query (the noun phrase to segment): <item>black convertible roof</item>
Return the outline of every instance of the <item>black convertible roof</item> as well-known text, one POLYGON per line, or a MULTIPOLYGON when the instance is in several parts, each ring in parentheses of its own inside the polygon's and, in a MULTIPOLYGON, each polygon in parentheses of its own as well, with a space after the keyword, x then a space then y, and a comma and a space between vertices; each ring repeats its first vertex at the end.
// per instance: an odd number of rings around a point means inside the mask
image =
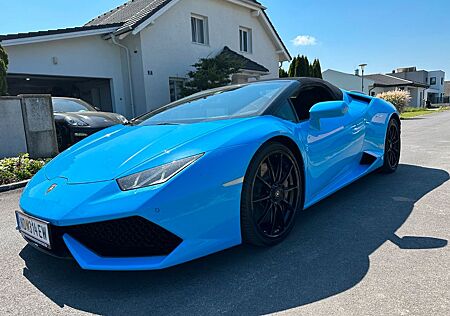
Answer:
POLYGON ((273 80, 284 80, 297 81, 300 83, 300 87, 317 86, 321 86, 325 88, 331 92, 336 101, 344 100, 343 99, 343 94, 342 90, 328 82, 322 79, 317 78, 303 77, 290 77, 286 78, 272 79, 273 80))

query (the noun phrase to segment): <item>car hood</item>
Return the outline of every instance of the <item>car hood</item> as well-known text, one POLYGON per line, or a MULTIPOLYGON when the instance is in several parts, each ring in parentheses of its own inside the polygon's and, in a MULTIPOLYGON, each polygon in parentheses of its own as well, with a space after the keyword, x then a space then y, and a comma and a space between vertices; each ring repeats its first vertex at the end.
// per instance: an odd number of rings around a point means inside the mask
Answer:
MULTIPOLYGON (((114 126, 95 134, 70 148, 51 161, 44 169, 47 179, 66 178, 69 184, 89 183, 113 180, 130 170, 146 162, 162 155, 168 155, 176 149, 183 147, 182 154, 188 156, 206 151, 214 146, 210 141, 204 142, 204 146, 199 145, 198 140, 204 136, 247 119, 235 119, 179 125, 128 126, 120 125, 114 126)), ((177 159, 185 157, 174 157, 177 159)))
POLYGON ((67 117, 71 118, 80 119, 86 123, 91 127, 98 128, 107 127, 123 123, 120 119, 118 114, 105 112, 68 112, 64 113, 55 113, 55 120, 62 120, 67 117))

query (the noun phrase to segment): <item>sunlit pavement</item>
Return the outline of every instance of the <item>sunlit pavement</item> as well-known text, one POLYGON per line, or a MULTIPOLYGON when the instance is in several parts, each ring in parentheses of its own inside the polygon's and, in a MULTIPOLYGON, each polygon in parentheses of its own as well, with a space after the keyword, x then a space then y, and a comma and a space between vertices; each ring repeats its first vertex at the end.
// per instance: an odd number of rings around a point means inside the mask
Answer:
POLYGON ((19 191, 0 194, 0 314, 114 314, 212 315, 217 314, 237 314, 254 315, 271 313, 313 315, 450 315, 450 252, 448 244, 450 235, 450 111, 403 122, 402 164, 395 175, 374 174, 361 180, 298 216, 296 226, 290 237, 281 245, 268 249, 257 249, 245 246, 239 247, 164 271, 154 272, 113 273, 82 271, 75 262, 58 260, 39 253, 27 246, 15 229, 14 211, 18 208, 19 191))

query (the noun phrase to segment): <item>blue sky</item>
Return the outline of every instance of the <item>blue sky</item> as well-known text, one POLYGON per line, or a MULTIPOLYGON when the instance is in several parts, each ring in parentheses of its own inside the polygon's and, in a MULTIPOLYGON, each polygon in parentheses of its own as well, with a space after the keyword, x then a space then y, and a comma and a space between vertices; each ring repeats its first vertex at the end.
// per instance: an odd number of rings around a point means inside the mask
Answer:
MULTIPOLYGON (((320 58, 323 69, 330 68, 352 73, 359 63, 368 63, 367 71, 371 73, 380 72, 389 72, 397 67, 416 66, 422 69, 432 70, 443 69, 450 76, 450 0, 379 0, 375 1, 361 0, 260 0, 268 9, 268 13, 292 55, 305 54, 311 59, 320 58)), ((0 34, 23 32, 77 26, 81 25, 96 16, 124 2, 124 0, 22 0, 18 1, 3 1, 0 16, 0 34)))

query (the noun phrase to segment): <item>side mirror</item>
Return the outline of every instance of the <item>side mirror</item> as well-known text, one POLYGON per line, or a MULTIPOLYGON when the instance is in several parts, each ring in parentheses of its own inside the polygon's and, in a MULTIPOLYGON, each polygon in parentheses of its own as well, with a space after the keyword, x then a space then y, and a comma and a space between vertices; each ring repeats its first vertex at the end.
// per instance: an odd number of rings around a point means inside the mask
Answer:
POLYGON ((329 118, 340 117, 345 115, 348 111, 348 106, 346 102, 342 101, 329 101, 325 102, 320 102, 313 106, 310 110, 310 122, 311 126, 317 129, 320 129, 320 119, 329 118))

